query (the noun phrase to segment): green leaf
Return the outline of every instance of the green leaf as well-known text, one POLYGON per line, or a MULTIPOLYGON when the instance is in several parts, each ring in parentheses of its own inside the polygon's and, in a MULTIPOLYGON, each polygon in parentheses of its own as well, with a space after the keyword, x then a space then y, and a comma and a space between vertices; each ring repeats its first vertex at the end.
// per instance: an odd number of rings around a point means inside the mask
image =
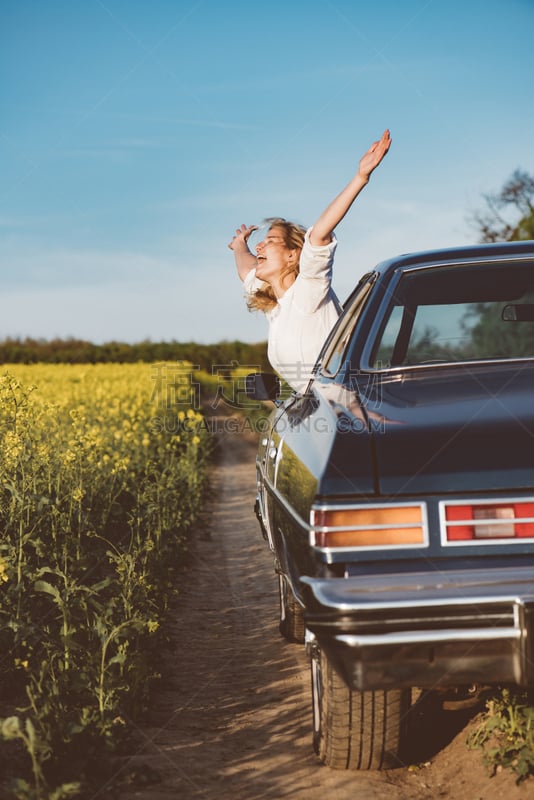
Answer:
POLYGON ((25 727, 28 738, 31 743, 35 742, 36 735, 35 732, 35 728, 30 718, 27 718, 25 722, 25 727))
POLYGON ((34 583, 34 587, 35 591, 44 593, 52 596, 58 605, 62 605, 62 600, 61 595, 58 589, 47 581, 39 580, 34 583))
POLYGON ((68 798, 74 798, 80 793, 81 789, 81 784, 76 782, 62 784, 60 787, 58 787, 49 794, 50 800, 68 800, 68 798))

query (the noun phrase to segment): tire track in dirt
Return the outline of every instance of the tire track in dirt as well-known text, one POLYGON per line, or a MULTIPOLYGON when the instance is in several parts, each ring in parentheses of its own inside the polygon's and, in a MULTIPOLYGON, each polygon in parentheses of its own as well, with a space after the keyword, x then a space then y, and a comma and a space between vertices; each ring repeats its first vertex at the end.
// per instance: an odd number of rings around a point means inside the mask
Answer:
MULTIPOLYGON (((438 764, 412 772, 407 769, 355 774, 323 767, 312 752, 309 666, 302 646, 288 643, 278 634, 278 593, 271 553, 262 538, 252 509, 255 495, 255 440, 242 434, 218 434, 218 458, 213 471, 212 497, 207 514, 209 523, 197 539, 170 631, 175 649, 162 657, 162 683, 156 692, 146 724, 139 728, 139 752, 126 760, 125 771, 135 776, 122 796, 139 800, 227 800, 301 800, 424 800, 459 797, 473 800, 515 796, 513 778, 491 785, 480 763, 472 764, 481 757, 467 751, 463 740, 457 744, 460 764, 447 751, 438 764)), ((518 798, 528 796, 519 790, 518 798)))

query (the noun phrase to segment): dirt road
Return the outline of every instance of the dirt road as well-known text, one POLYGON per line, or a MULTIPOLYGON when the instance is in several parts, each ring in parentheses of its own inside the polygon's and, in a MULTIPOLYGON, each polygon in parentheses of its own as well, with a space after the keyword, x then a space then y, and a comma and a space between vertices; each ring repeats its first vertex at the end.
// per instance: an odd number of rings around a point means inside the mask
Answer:
POLYGON ((255 492, 254 456, 256 444, 240 434, 220 435, 208 525, 196 544, 188 583, 178 601, 173 629, 174 652, 161 663, 164 677, 146 725, 139 730, 140 747, 124 765, 133 776, 124 797, 139 800, 282 800, 385 800, 429 800, 433 798, 484 800, 527 798, 533 787, 516 787, 510 772, 489 779, 478 752, 467 751, 464 731, 420 766, 377 773, 347 773, 320 766, 311 747, 310 691, 307 659, 301 646, 285 642, 278 634, 277 586, 269 551, 262 538, 252 510, 255 492))

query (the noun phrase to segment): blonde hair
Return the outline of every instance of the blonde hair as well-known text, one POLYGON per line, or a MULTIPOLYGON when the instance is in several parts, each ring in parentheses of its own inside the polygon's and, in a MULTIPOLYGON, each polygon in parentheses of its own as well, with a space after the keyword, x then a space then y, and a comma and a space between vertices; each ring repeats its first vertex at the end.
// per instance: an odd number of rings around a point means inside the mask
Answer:
MULTIPOLYGON (((299 256, 303 246, 306 229, 302 226, 298 224, 279 217, 273 217, 264 219, 264 224, 269 225, 269 231, 275 228, 280 229, 285 246, 290 249, 298 250, 299 256)), ((271 286, 267 283, 263 283, 261 287, 250 297, 247 304, 250 310, 268 311, 277 305, 277 298, 271 286)), ((297 275, 299 271, 299 258, 297 258, 295 265, 290 265, 279 275, 282 279, 292 274, 297 275)))

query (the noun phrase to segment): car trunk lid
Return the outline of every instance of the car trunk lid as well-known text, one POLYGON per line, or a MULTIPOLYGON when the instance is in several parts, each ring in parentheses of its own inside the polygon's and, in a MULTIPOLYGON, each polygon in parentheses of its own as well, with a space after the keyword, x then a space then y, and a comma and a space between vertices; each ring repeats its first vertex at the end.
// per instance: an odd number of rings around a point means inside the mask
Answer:
MULTIPOLYGON (((462 493, 467 491, 518 490, 532 488, 534 476, 534 373, 532 362, 518 362, 510 365, 481 367, 467 364, 453 370, 434 368, 388 377, 373 387, 373 403, 382 420, 382 427, 374 426, 373 447, 378 493, 390 495, 442 492, 462 493), (376 391, 380 392, 380 401, 378 405, 376 391)), ((362 397, 362 405, 366 408, 368 398, 362 397)))

